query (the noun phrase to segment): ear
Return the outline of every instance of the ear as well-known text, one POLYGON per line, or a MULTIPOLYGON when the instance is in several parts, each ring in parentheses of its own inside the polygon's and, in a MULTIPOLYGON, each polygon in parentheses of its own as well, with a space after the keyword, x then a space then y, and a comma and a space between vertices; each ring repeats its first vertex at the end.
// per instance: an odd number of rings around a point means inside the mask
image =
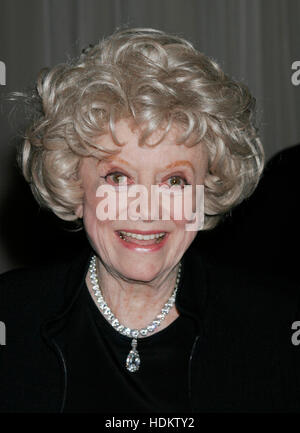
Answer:
POLYGON ((75 215, 79 218, 81 219, 83 216, 83 205, 81 204, 79 205, 75 208, 75 215))

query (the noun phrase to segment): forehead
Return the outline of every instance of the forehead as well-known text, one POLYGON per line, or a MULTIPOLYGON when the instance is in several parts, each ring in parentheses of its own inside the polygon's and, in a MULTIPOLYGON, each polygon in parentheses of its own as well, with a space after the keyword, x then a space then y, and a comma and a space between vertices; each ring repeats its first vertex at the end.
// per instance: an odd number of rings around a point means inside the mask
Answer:
MULTIPOLYGON (((185 129, 175 124, 171 127, 169 132, 163 137, 164 130, 155 131, 152 135, 148 137, 146 143, 140 144, 140 138, 142 133, 142 129, 138 127, 134 127, 130 121, 122 120, 116 123, 114 132, 117 140, 121 145, 117 154, 104 156, 104 160, 108 162, 120 162, 126 165, 128 160, 134 161, 147 162, 157 161, 169 168, 174 168, 180 165, 192 167, 199 162, 199 158, 202 160, 206 159, 206 150, 204 145, 200 143, 191 145, 194 137, 189 139, 184 143, 180 141, 185 129)), ((111 134, 102 135, 97 141, 101 147, 110 148, 115 144, 111 134)))

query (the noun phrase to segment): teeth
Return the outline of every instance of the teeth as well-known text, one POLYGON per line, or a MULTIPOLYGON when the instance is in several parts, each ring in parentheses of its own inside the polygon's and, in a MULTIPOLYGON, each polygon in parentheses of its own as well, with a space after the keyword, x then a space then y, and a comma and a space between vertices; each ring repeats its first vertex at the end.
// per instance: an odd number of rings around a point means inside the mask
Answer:
POLYGON ((123 236, 125 235, 129 237, 135 238, 139 240, 146 240, 159 239, 163 237, 166 233, 164 232, 156 234, 146 235, 144 235, 132 233, 121 231, 120 232, 123 236))

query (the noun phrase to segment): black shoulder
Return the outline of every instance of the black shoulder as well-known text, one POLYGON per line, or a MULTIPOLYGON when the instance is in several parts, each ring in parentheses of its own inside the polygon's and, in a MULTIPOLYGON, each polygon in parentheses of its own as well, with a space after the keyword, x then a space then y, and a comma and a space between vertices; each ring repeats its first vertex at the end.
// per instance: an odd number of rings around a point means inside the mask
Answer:
POLYGON ((251 321, 265 323, 270 323, 276 321, 277 325, 289 323, 294 320, 300 320, 300 288, 295 281, 286 277, 273 274, 269 272, 265 272, 255 269, 255 262, 252 268, 231 265, 231 266, 213 263, 213 264, 204 259, 204 265, 206 276, 206 280, 210 296, 234 317, 251 321))
POLYGON ((11 270, 0 275, 0 320, 9 319, 18 315, 32 315, 36 314, 40 315, 47 314, 48 311, 55 310, 60 302, 62 286, 69 268, 69 264, 66 263, 62 264, 56 264, 44 266, 11 270))
POLYGON ((13 270, 5 273, 0 276, 0 321, 5 318, 11 322, 15 320, 29 322, 34 318, 38 321, 45 319, 61 310, 71 299, 77 288, 81 285, 86 273, 91 253, 90 248, 85 248, 66 262, 54 262, 53 264, 29 268, 13 270))

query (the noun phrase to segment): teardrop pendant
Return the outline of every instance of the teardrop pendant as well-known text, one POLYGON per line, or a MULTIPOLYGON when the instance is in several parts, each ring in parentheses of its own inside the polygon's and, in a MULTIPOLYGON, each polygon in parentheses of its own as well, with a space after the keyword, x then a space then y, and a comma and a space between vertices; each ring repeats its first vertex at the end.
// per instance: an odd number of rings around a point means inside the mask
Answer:
POLYGON ((137 339, 133 339, 131 343, 132 348, 129 353, 126 360, 126 366, 127 370, 131 372, 135 372, 139 369, 140 363, 140 359, 139 354, 136 348, 137 346, 137 339))

